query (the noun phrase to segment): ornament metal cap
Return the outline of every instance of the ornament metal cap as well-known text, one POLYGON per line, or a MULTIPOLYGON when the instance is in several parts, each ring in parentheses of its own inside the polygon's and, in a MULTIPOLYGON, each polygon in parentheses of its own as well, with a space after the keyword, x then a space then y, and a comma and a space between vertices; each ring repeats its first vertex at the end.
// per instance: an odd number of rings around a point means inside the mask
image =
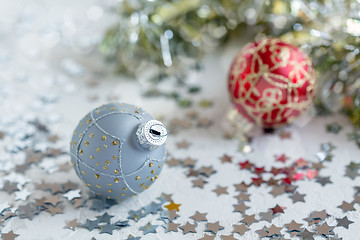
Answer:
POLYGON ((150 151, 164 144, 167 138, 167 134, 168 132, 166 128, 160 121, 154 120, 150 120, 139 125, 136 132, 138 142, 139 142, 142 147, 150 151))

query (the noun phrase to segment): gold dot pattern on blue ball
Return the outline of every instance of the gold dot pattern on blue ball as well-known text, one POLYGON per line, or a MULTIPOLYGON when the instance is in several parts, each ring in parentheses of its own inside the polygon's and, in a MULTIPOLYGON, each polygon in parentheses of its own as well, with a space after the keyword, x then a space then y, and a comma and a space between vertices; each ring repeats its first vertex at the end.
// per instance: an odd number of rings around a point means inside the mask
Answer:
POLYGON ((139 125, 141 122, 151 120, 151 116, 146 113, 140 108, 127 104, 109 104, 100 107, 87 114, 79 123, 74 132, 70 145, 71 161, 77 173, 85 184, 91 190, 96 193, 109 198, 125 199, 138 193, 148 188, 158 177, 163 163, 165 159, 165 148, 163 145, 157 152, 147 151, 147 157, 144 157, 145 150, 136 146, 136 142, 131 142, 135 138, 128 129, 129 126, 133 127, 139 125), (136 151, 130 149, 137 147, 136 151), (138 150, 141 154, 137 155, 138 150))

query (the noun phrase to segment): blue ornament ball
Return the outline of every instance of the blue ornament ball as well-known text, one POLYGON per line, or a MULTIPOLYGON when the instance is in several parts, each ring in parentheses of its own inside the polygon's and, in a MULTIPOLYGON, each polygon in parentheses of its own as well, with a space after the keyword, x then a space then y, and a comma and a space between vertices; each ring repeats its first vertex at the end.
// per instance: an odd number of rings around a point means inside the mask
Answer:
POLYGON ((70 146, 71 161, 77 174, 80 178, 94 193, 109 198, 123 200, 139 193, 149 188, 158 177, 163 167, 166 155, 165 143, 167 136, 167 129, 162 123, 154 119, 147 113, 140 108, 133 105, 122 103, 111 103, 97 108, 89 113, 82 119, 74 130, 70 146))

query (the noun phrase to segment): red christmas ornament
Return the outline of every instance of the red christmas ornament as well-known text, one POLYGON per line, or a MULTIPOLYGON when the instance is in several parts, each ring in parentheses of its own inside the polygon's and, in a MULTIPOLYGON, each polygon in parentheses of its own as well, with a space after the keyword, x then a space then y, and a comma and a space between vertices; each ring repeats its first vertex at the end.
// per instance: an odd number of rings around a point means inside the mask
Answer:
POLYGON ((309 107, 314 97, 315 89, 315 83, 314 70, 311 62, 308 56, 298 48, 294 46, 277 39, 263 39, 265 40, 249 44, 242 49, 233 62, 229 73, 228 86, 232 102, 243 117, 265 128, 273 128, 291 122, 309 107))

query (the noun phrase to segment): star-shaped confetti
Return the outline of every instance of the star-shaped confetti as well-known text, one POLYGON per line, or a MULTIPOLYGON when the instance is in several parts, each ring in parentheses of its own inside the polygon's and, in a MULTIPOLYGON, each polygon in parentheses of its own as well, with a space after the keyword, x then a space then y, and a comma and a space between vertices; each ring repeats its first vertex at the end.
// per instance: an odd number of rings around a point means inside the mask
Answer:
POLYGON ((301 194, 297 192, 296 192, 291 196, 289 197, 292 199, 293 203, 301 202, 305 202, 304 198, 305 196, 305 194, 301 194))
POLYGON ((158 232, 156 230, 158 227, 158 225, 153 225, 149 222, 147 225, 140 227, 140 230, 142 230, 145 236, 146 235, 150 233, 154 233, 158 232))
POLYGON ((181 204, 177 204, 173 202, 170 203, 170 204, 163 206, 165 207, 170 211, 177 209, 175 210, 178 211, 179 211, 179 206, 180 208, 181 204))
POLYGON ((318 173, 319 172, 314 170, 308 169, 306 174, 306 178, 307 177, 311 180, 316 177, 317 177, 318 173))
POLYGON ((233 225, 233 233, 237 233, 241 235, 245 235, 243 234, 251 229, 247 227, 245 223, 238 225, 233 225))
POLYGON ((239 212, 244 213, 249 207, 245 205, 244 201, 243 203, 239 204, 235 204, 233 205, 234 209, 233 211, 235 212, 239 212))
POLYGON ((232 161, 232 157, 226 154, 225 154, 221 157, 220 158, 220 159, 222 163, 231 163, 232 161))
POLYGON ((328 184, 331 184, 332 182, 330 179, 330 177, 325 177, 317 176, 316 178, 316 182, 320 183, 322 187, 323 186, 324 186, 328 184))
POLYGON ((283 235, 279 232, 282 230, 282 227, 278 227, 272 224, 271 227, 266 229, 267 233, 268 231, 268 236, 281 235, 283 235))
POLYGON ((275 155, 276 162, 277 161, 284 163, 288 160, 288 158, 285 154, 281 154, 280 156, 275 155))
POLYGON ((339 227, 341 226, 347 229, 348 229, 350 224, 355 223, 352 221, 348 220, 347 216, 346 216, 342 218, 336 218, 337 222, 337 226, 339 227))
POLYGON ((190 157, 185 158, 182 162, 182 165, 185 167, 194 167, 196 162, 196 160, 190 157))
POLYGON ((175 158, 171 158, 171 159, 166 161, 167 165, 170 166, 175 166, 180 165, 181 161, 180 160, 175 158))
POLYGON ((177 214, 177 209, 174 209, 168 212, 168 217, 167 218, 171 221, 172 221, 176 218, 180 216, 178 215, 177 214))
POLYGON ((176 144, 179 149, 187 149, 190 145, 190 143, 185 140, 182 141, 177 143, 176 144))
POLYGON ((9 231, 11 232, 5 233, 2 234, 3 240, 13 240, 17 237, 21 235, 14 233, 13 231, 9 231))
POLYGON ((206 215, 208 214, 206 213, 200 213, 199 211, 195 211, 197 212, 189 218, 191 218, 195 220, 196 222, 203 221, 207 221, 206 215))
POLYGON ((112 235, 113 231, 119 227, 116 226, 108 223, 106 224, 101 226, 100 229, 100 234, 104 234, 104 233, 112 235))
POLYGON ((167 232, 178 232, 178 227, 182 224, 178 224, 171 222, 167 224, 167 232))
POLYGON ((80 189, 76 189, 78 190, 71 190, 64 194, 62 195, 70 201, 76 198, 80 198, 81 197, 80 193, 80 189))
POLYGON ((330 233, 333 229, 333 227, 328 226, 326 222, 324 223, 316 228, 317 231, 317 235, 318 234, 322 235, 321 234, 326 236, 330 234, 330 233))
POLYGON ((227 189, 227 187, 222 187, 218 186, 217 188, 212 191, 214 192, 218 195, 217 196, 223 195, 224 193, 224 195, 228 194, 227 189))
POLYGON ((198 240, 214 240, 216 236, 214 235, 210 235, 206 234, 201 238, 198 240))
POLYGON ((205 231, 207 232, 211 232, 215 234, 220 230, 224 229, 224 227, 219 224, 219 221, 218 221, 214 223, 209 223, 208 221, 207 226, 207 227, 205 231))
POLYGON ((355 210, 354 205, 355 202, 347 203, 349 202, 343 201, 341 205, 337 206, 342 209, 343 209, 344 212, 355 210))
POLYGON ((271 209, 273 213, 273 215, 277 214, 278 213, 284 213, 283 208, 278 205, 277 205, 273 208, 271 208, 271 209))
POLYGON ((236 240, 236 237, 235 239, 234 234, 229 234, 231 235, 221 235, 221 239, 224 240, 236 240))
POLYGON ((217 171, 215 170, 214 170, 212 166, 208 166, 208 167, 203 166, 199 171, 199 173, 205 175, 207 177, 208 177, 217 171))
POLYGON ((254 223, 258 222, 259 221, 255 219, 255 215, 251 215, 243 214, 243 218, 240 222, 244 223, 248 226, 249 226, 254 223))
POLYGON ((195 230, 196 224, 190 224, 188 221, 185 225, 178 227, 181 229, 182 229, 184 234, 191 233, 196 233, 196 228, 195 230))
POLYGON ((273 217, 273 212, 274 211, 270 210, 266 212, 259 213, 260 219, 260 220, 269 222, 270 223, 271 223, 274 216, 273 217))
POLYGON ((80 225, 77 221, 77 219, 73 219, 73 220, 67 222, 64 228, 68 228, 72 230, 76 230, 74 229, 80 225))
POLYGON ((289 232, 293 231, 297 231, 300 232, 301 230, 302 224, 299 224, 293 220, 288 224, 285 224, 285 225, 288 229, 289 232))

